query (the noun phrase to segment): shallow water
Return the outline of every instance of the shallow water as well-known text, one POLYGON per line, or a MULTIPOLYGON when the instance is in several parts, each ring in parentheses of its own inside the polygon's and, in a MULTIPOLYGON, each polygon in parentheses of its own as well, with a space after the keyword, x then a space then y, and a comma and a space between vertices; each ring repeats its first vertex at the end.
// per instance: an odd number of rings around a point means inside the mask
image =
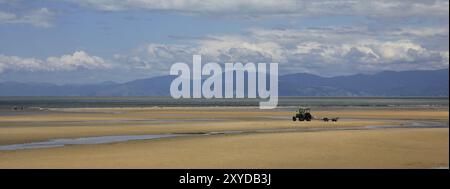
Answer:
POLYGON ((109 136, 89 137, 70 139, 55 139, 41 142, 37 142, 18 144, 6 145, 0 146, 0 151, 11 150, 32 149, 41 148, 45 148, 60 147, 68 145, 78 145, 95 144, 99 144, 112 143, 129 141, 136 140, 146 140, 153 139, 166 138, 171 137, 186 136, 186 134, 159 134, 155 135, 131 135, 109 136))

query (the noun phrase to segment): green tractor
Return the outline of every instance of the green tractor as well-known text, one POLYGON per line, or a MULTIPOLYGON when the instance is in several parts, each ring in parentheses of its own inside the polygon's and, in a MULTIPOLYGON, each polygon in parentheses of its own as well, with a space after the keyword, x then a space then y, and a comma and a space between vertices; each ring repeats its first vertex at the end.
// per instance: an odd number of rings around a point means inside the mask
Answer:
POLYGON ((312 116, 310 112, 310 108, 299 108, 299 109, 295 116, 292 117, 293 121, 297 121, 297 119, 300 121, 311 121, 313 117, 312 116))

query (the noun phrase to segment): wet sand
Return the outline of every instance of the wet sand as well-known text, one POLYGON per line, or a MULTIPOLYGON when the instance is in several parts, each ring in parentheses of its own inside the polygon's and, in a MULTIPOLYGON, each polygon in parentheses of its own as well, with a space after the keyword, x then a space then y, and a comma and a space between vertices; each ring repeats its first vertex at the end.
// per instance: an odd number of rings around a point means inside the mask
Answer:
POLYGON ((398 109, 386 108, 346 109, 334 111, 320 110, 312 112, 315 117, 341 117, 337 123, 314 120, 310 122, 292 122, 292 110, 278 110, 264 111, 253 108, 226 107, 228 108, 102 108, 80 109, 56 109, 44 113, 0 116, 0 146, 60 139, 74 139, 82 137, 114 136, 121 135, 196 134, 220 132, 240 131, 216 135, 201 135, 98 144, 68 145, 61 147, 38 149, 10 150, 0 151, 0 168, 178 168, 421 168, 448 167, 449 152, 448 109, 398 109), (386 126, 386 129, 364 130, 339 130, 343 128, 363 128, 369 126, 386 126), (408 128, 412 123, 432 126, 437 124, 445 128, 408 128), (306 132, 308 128, 319 129, 314 132, 306 132))

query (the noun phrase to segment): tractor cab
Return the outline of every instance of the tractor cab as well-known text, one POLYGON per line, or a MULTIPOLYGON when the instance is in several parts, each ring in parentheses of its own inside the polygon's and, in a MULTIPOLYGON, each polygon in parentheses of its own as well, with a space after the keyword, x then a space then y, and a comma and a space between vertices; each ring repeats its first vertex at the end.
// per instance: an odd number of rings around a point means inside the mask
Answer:
POLYGON ((310 108, 299 108, 298 113, 305 114, 306 113, 310 113, 310 108))

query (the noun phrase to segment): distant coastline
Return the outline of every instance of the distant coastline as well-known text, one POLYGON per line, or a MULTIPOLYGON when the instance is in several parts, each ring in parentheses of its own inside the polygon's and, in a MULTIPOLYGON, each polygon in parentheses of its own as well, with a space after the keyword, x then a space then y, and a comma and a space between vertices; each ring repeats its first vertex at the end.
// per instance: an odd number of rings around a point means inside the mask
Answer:
MULTIPOLYGON (((29 110, 33 109, 37 110, 40 108, 99 108, 103 107, 107 108, 114 107, 212 107, 216 106, 223 107, 238 107, 240 106, 249 107, 258 105, 259 99, 173 99, 170 97, 164 97, 159 97, 0 97, 0 109, 9 110, 15 107, 24 107, 29 110)), ((442 107, 444 108, 449 106, 449 97, 279 97, 279 107, 311 106, 314 107, 429 107, 442 107)))

